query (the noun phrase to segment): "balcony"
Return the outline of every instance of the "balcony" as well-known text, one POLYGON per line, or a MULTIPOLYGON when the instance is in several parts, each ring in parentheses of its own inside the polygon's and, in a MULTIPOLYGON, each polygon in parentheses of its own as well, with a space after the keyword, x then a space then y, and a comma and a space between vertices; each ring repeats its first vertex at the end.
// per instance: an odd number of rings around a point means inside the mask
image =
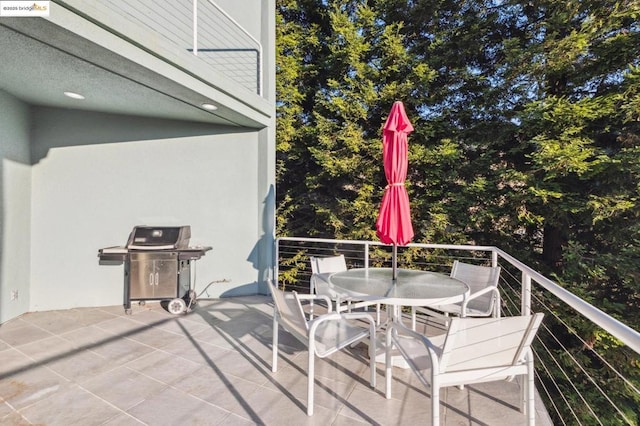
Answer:
MULTIPOLYGON (((183 422, 210 424, 297 424, 310 422, 326 424, 415 424, 429 417, 428 393, 408 370, 395 369, 393 400, 384 399, 384 369, 379 363, 376 389, 369 388, 364 345, 322 360, 316 367, 316 405, 313 419, 306 417, 306 353, 303 347, 284 331, 280 331, 281 358, 279 372, 271 373, 272 302, 264 295, 207 300, 208 287, 195 286, 200 300, 191 314, 171 317, 158 302, 134 307, 132 316, 125 315, 121 306, 113 306, 27 313, 0 326, 0 401, 0 419, 5 423, 78 424, 176 424, 183 422)), ((500 264, 503 269, 501 284, 504 316, 530 310, 547 313, 535 346, 537 377, 536 424, 635 424, 633 399, 639 396, 634 377, 626 377, 620 360, 638 361, 639 334, 613 319, 495 247, 413 244, 400 248, 400 261, 411 258, 424 269, 446 271, 453 259, 500 264), (603 328, 620 346, 603 359, 600 345, 582 341, 571 326, 571 315, 583 317, 590 327, 603 328), (593 359, 600 359, 598 375, 593 375, 593 359), (599 382, 604 375, 610 378, 606 384, 599 382)), ((440 412, 444 424, 523 424, 525 418, 518 409, 518 382, 499 382, 445 389, 440 412)), ((278 239, 277 275, 281 285, 303 292, 308 288, 308 256, 340 252, 346 254, 350 266, 388 266, 390 249, 376 242, 285 238, 278 239)))

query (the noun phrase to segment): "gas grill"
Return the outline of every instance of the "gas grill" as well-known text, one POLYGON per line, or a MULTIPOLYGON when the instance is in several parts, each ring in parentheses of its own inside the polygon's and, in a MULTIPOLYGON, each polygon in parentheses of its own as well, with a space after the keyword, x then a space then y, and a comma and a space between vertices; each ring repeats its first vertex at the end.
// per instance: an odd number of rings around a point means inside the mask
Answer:
POLYGON ((100 249, 98 255, 101 264, 124 264, 124 309, 127 314, 131 314, 131 300, 138 301, 142 304, 150 300, 168 300, 167 309, 172 314, 184 313, 195 301, 195 293, 191 285, 191 262, 200 259, 212 247, 189 247, 190 234, 190 226, 135 226, 129 236, 126 246, 117 246, 100 249))

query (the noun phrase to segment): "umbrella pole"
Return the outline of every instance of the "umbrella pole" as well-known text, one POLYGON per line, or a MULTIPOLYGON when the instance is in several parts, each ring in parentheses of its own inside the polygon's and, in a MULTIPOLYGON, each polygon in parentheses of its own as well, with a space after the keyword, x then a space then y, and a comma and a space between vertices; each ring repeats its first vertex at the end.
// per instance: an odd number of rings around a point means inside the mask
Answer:
POLYGON ((395 244, 393 245, 392 258, 392 279, 394 283, 397 281, 397 245, 395 244))

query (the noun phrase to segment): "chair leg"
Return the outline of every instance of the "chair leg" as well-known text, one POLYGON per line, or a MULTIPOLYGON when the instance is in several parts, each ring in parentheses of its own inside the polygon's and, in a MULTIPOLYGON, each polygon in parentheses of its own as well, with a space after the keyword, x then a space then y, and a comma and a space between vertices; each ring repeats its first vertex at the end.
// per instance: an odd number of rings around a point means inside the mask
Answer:
POLYGON ((277 370, 278 347, 278 328, 277 313, 274 312, 273 321, 273 326, 272 349, 272 372, 276 372, 277 370))
POLYGON ((314 366, 315 356, 314 352, 310 348, 308 354, 308 374, 307 405, 307 416, 313 416, 314 400, 314 366))
POLYGON ((370 366, 370 384, 373 389, 376 385, 376 349, 377 344, 376 339, 376 328, 375 324, 370 324, 369 350, 370 366))
POLYGON ((432 426, 438 426, 439 424, 439 382, 437 378, 432 374, 431 392, 432 408, 432 426))

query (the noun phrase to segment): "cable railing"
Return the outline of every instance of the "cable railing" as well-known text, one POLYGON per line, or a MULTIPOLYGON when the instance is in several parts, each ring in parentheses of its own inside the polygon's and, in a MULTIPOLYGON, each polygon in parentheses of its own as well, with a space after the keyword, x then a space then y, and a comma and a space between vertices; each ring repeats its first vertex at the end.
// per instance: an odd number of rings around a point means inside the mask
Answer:
MULTIPOLYGON (((501 266, 500 290, 502 303, 501 310, 503 315, 529 314, 533 312, 545 312, 545 317, 534 346, 536 361, 537 389, 554 424, 614 425, 621 424, 638 425, 640 418, 637 408, 640 404, 640 333, 595 307, 500 249, 489 246, 422 244, 415 243, 398 247, 398 267, 448 273, 455 259, 471 263, 501 266)), ((276 240, 276 275, 279 284, 290 290, 308 293, 310 274, 309 256, 326 256, 344 253, 348 267, 391 267, 391 247, 375 241, 283 237, 276 240)))
POLYGON ((151 0, 115 0, 97 3, 78 0, 54 0, 54 2, 78 12, 97 22, 101 25, 162 57, 171 51, 171 62, 181 55, 194 55, 212 69, 252 92, 262 96, 263 55, 261 42, 242 25, 213 0, 200 0, 169 2, 159 2, 151 0))
MULTIPOLYGON (((592 306, 581 313, 582 303, 571 307, 545 288, 532 288, 531 293, 531 311, 545 312, 545 318, 539 332, 535 348, 538 389, 555 424, 571 425, 576 424, 638 424, 637 404, 640 397, 638 368, 640 359, 636 350, 638 333, 621 324, 611 318, 603 323, 612 333, 590 321, 589 317, 595 308, 598 318, 607 315, 592 306), (595 335, 600 335, 602 340, 600 344, 589 340, 595 335), (623 344, 622 339, 629 341, 629 345, 623 344)), ((501 280, 502 312, 506 315, 517 315, 521 309, 522 279, 518 270, 498 256, 502 267, 501 280)), ((546 286, 551 288, 557 284, 547 282, 546 286)))
POLYGON ((192 52, 216 69, 232 79, 262 96, 262 86, 261 81, 263 56, 261 43, 236 20, 212 0, 193 0, 193 45, 192 52))

